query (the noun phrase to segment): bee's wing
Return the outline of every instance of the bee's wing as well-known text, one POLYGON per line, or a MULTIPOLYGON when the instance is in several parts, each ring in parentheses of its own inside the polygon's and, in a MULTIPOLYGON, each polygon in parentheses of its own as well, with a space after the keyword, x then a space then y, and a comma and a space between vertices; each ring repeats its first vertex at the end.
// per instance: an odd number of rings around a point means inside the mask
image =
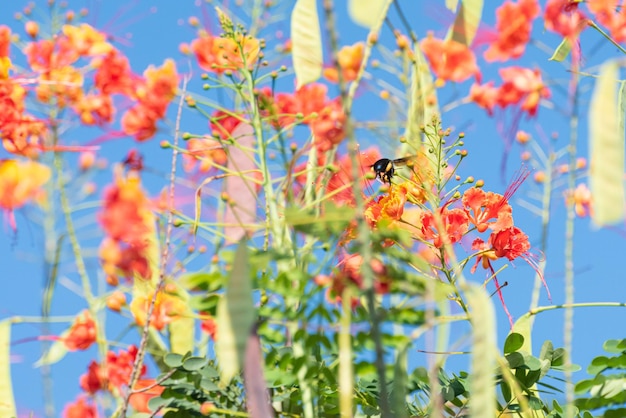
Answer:
POLYGON ((413 156, 409 156, 393 160, 393 164, 396 166, 403 166, 416 157, 414 154, 413 156))

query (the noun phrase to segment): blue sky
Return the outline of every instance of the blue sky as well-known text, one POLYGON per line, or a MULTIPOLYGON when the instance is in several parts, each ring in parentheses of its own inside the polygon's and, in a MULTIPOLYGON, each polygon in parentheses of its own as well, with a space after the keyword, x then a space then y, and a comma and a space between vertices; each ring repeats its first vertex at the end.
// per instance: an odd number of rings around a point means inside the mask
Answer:
MULTIPOLYGON (((189 68, 188 59, 178 52, 178 44, 192 40, 196 32, 185 23, 189 16, 203 16, 193 1, 106 1, 90 2, 92 11, 86 21, 122 40, 121 49, 129 56, 134 72, 142 72, 148 64, 160 65, 166 57, 174 57, 181 72, 189 68)), ((44 244, 34 209, 25 209, 16 214, 19 230, 15 235, 6 224, 0 238, 0 265, 6 290, 0 294, 0 317, 39 315, 44 269, 42 259, 44 244)), ((622 269, 619 261, 624 255, 624 225, 597 230, 588 218, 575 220, 575 285, 577 302, 625 301, 622 269)), ((504 146, 493 120, 474 105, 462 105, 444 115, 443 124, 465 131, 467 148, 471 154, 462 165, 461 174, 485 179, 488 189, 501 193, 520 164, 521 146, 514 145, 509 156, 506 178, 500 178, 500 163, 504 146)), ((553 92, 548 108, 540 108, 538 118, 522 120, 520 127, 536 137, 558 133, 558 139, 546 141, 554 151, 565 147, 569 139, 569 120, 554 110, 567 110, 564 92, 570 75, 562 64, 548 61, 550 50, 560 43, 559 38, 542 30, 541 20, 536 20, 533 35, 537 41, 530 45, 525 56, 513 65, 542 68, 553 92)), ((626 310, 619 308, 584 308, 575 311, 573 362, 584 365, 600 353, 605 339, 624 337, 620 324, 626 323, 626 310)), ((38 342, 23 342, 12 347, 15 362, 12 367, 14 391, 20 410, 41 414, 43 402, 39 371, 31 366, 41 354, 38 342)), ((565 214, 562 186, 553 194, 553 212, 548 241, 546 278, 555 305, 564 301, 564 236, 565 214)), ((53 366, 54 394, 58 410, 79 392, 78 379, 97 352, 91 350, 75 353, 53 366)), ((503 290, 509 309, 515 318, 527 311, 535 272, 522 261, 517 261, 515 267, 506 269, 500 279, 510 284, 503 290)), ((162 123, 163 129, 152 141, 138 145, 126 139, 106 143, 100 154, 111 161, 121 161, 130 146, 137 146, 145 156, 147 166, 156 168, 169 165, 169 153, 158 148, 159 140, 169 138, 168 125, 162 123)), ((74 315, 84 308, 84 302, 65 285, 77 278, 68 250, 64 274, 53 303, 53 315, 74 315)), ((530 178, 513 199, 515 221, 529 236, 534 246, 538 244, 540 229, 539 218, 520 205, 519 201, 530 201, 537 187, 530 178)), ((544 340, 551 339, 557 347, 562 345, 563 309, 539 314, 535 323, 533 341, 536 352, 544 340)), ((618 56, 616 49, 606 45, 598 35, 588 30, 582 40, 585 71, 593 73, 606 58, 618 56)), ((441 21, 449 21, 442 5, 425 10, 405 9, 418 36, 424 36, 427 29, 443 35, 441 21)), ((587 156, 587 110, 593 79, 584 76, 581 83, 581 122, 579 128, 579 156, 587 156)), ((345 10, 340 10, 338 19, 341 24, 338 34, 342 45, 365 39, 366 30, 349 23, 345 10)), ((379 107, 366 100, 360 101, 357 94, 355 113, 357 120, 386 120, 379 107)), ((466 95, 470 81, 457 86, 448 84, 439 95, 443 106, 466 95)), ((376 142, 384 152, 392 152, 397 146, 390 137, 387 142, 361 129, 357 134, 363 147, 376 142)), ((31 324, 13 326, 13 341, 28 340, 40 334, 40 327, 31 324)), ((184 130, 201 133, 207 130, 206 121, 187 111, 183 117, 184 130)), ((4 23, 15 29, 18 24, 10 18, 15 11, 15 2, 0 2, 0 13, 4 23)), ((508 321, 496 299, 499 341, 503 341, 509 329, 508 321)), ((153 194, 159 191, 168 183, 162 175, 154 175, 146 177, 146 185, 153 194)), ((71 134, 68 143, 85 143, 99 135, 91 131, 80 130, 71 134)), ((483 21, 493 26, 495 8, 501 2, 487 1, 483 21)), ((97 224, 92 220, 88 227, 92 253, 97 249, 97 224)), ((283 19, 279 29, 288 34, 288 1, 278 9, 283 19)), ((482 65, 484 80, 497 79, 497 65, 482 65)), ((112 320, 108 334, 111 339, 120 332, 121 321, 112 320)), ((278 91, 292 91, 292 80, 287 78, 278 82, 278 91)), ((199 70, 193 66, 195 78, 190 85, 190 90, 200 92, 199 70)), ((45 1, 38 1, 37 20, 44 19, 45 1)), ((100 266, 93 256, 87 266, 93 274, 100 266)), ((461 367, 465 360, 450 358, 452 367, 461 367)), ((416 367, 424 359, 413 355, 410 363, 416 367)), ((96 178, 100 185, 111 180, 107 174, 96 178)), ((20 54, 14 46, 12 53, 15 61, 20 62, 20 54)), ((586 377, 585 370, 575 374, 575 381, 586 377)), ((389 43, 392 38, 387 30, 381 41, 389 43)), ((485 278, 478 271, 473 278, 480 283, 485 278)), ((542 290, 541 305, 550 304, 542 290)), ((82 6, 85 2, 69 1, 70 6, 82 6)), ((212 17, 214 11, 209 4, 204 10, 212 17)), ((52 326, 52 331, 58 333, 63 327, 52 326)), ((8 154, 0 150, 0 158, 9 158, 8 154)), ((332 86, 329 93, 334 96, 336 92, 332 86)))

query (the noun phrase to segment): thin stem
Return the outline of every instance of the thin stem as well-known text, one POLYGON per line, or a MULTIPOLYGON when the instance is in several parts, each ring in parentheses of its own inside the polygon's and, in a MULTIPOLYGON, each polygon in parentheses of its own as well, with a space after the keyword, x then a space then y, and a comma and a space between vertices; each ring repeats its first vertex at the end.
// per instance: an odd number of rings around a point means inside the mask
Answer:
MULTIPOLYGON (((573 418, 575 414, 574 401, 574 386, 572 378, 573 322, 574 312, 572 306, 574 302, 574 247, 575 209, 574 200, 570 198, 566 208, 565 239, 564 253, 565 257, 565 307, 564 320, 564 365, 566 405, 565 412, 565 418, 573 418)), ((578 61, 572 58, 572 75, 569 92, 571 101, 570 131, 569 156, 568 191, 573 192, 575 188, 576 178, 576 165, 578 130, 577 96, 578 92, 578 61)))
MULTIPOLYGON (((161 256, 159 274, 159 279, 149 306, 140 344, 134 364, 130 380, 128 383, 128 390, 123 400, 123 404, 118 414, 112 415, 125 418, 133 388, 139 377, 144 362, 150 329, 151 318, 155 307, 157 295, 160 292, 165 280, 165 273, 169 256, 170 243, 173 227, 173 210, 168 210, 166 231, 164 247, 161 256)), ((189 76, 185 76, 183 80, 183 85, 177 113, 175 134, 174 137, 174 145, 172 152, 168 204, 168 208, 173 208, 178 150, 178 142, 180 134, 180 126, 182 111, 189 76)))

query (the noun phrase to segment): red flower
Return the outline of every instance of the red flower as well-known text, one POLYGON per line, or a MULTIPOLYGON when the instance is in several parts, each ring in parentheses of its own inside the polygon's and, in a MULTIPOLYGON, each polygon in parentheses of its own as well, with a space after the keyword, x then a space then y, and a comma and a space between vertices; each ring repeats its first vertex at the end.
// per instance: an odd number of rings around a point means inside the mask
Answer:
POLYGON ((462 197, 462 201, 470 222, 476 226, 478 232, 483 233, 489 228, 495 231, 501 230, 509 227, 513 225, 512 210, 505 197, 499 194, 491 192, 486 192, 480 188, 473 187, 466 190, 462 197))
POLYGON ((582 12, 578 9, 579 1, 575 0, 549 0, 546 5, 544 17, 546 29, 553 31, 563 36, 571 39, 577 37, 582 30, 586 27, 586 18, 582 12))
POLYGON ((491 81, 482 85, 475 83, 473 84, 470 91, 469 99, 479 106, 487 110, 488 114, 491 115, 493 114, 493 110, 498 100, 499 89, 493 86, 495 82, 491 81))
POLYGON ((499 258, 505 257, 511 261, 521 256, 527 255, 527 254, 530 249, 530 244, 528 240, 528 236, 518 228, 513 226, 509 228, 496 232, 491 235, 490 239, 495 255, 499 258))
POLYGON ((7 57, 9 56, 11 41, 11 30, 8 26, 4 25, 0 25, 0 57, 7 57))
POLYGON ((80 386, 82 390, 89 394, 94 394, 98 391, 102 389, 106 383, 106 375, 100 367, 100 365, 95 361, 93 361, 89 364, 87 373, 82 375, 80 378, 80 386))
POLYGON ((89 311, 84 310, 75 320, 70 329, 68 334, 64 337, 63 342, 69 351, 85 350, 91 346, 96 341, 97 337, 96 324, 89 311))
POLYGON ((213 135, 215 135, 224 140, 231 138, 236 140, 236 138, 232 138, 232 134, 236 127, 241 123, 240 119, 234 116, 232 112, 227 113, 221 110, 217 110, 212 116, 210 120, 210 127, 213 135))
POLYGON ((527 44, 530 39, 530 35, 532 28, 532 22, 538 15, 540 11, 539 5, 537 0, 521 0, 517 3, 508 1, 498 8, 496 12, 497 20, 496 26, 497 32, 497 37, 490 45, 484 54, 484 59, 490 62, 497 61, 506 61, 512 58, 519 58, 524 52, 527 44))
POLYGON ((317 118, 310 122, 311 130, 315 138, 314 145, 319 153, 325 152, 337 145, 345 138, 345 128, 344 126, 346 118, 342 105, 339 100, 334 100, 327 103, 319 114, 317 118))
POLYGON ((499 91, 498 104, 503 108, 510 105, 521 103, 521 109, 528 112, 530 116, 536 115, 541 98, 550 98, 550 91, 543 83, 540 71, 521 67, 509 67, 500 69, 500 74, 504 82, 499 91))
POLYGON ((440 79, 446 81, 463 82, 472 76, 479 77, 480 72, 477 66, 474 54, 467 46, 459 42, 452 40, 442 40, 435 38, 430 34, 421 42, 420 46, 430 65, 435 75, 440 79))
POLYGON ((587 0, 587 5, 589 9, 600 23, 608 28, 611 36, 616 42, 622 42, 626 40, 626 9, 621 1, 615 0, 587 0))
POLYGON ((99 89, 102 94, 119 94, 130 95, 133 90, 133 85, 135 77, 132 72, 127 57, 117 50, 113 49, 95 64, 97 68, 94 78, 95 87, 99 89))
POLYGON ((98 418, 99 416, 96 406, 88 401, 84 396, 80 396, 75 402, 66 405, 63 411, 63 418, 98 418))
POLYGON ((422 232, 427 240, 432 239, 435 247, 439 248, 446 244, 450 244, 460 241, 463 236, 469 229, 469 219, 466 212, 462 209, 447 209, 443 208, 439 210, 440 214, 440 221, 436 220, 434 214, 428 211, 423 212, 421 216, 422 232), (442 222, 443 231, 439 231, 438 222, 442 222))

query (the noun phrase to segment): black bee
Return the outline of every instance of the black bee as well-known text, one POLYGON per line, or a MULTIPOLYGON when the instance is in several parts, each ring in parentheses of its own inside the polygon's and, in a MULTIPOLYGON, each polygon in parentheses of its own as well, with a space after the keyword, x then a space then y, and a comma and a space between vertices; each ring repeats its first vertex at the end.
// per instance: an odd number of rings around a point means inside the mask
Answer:
POLYGON ((383 183, 387 183, 391 186, 391 180, 395 173, 395 168, 397 167, 405 165, 416 156, 409 156, 407 157, 400 158, 392 160, 385 158, 380 159, 374 163, 371 167, 374 170, 376 177, 380 179, 383 183))

